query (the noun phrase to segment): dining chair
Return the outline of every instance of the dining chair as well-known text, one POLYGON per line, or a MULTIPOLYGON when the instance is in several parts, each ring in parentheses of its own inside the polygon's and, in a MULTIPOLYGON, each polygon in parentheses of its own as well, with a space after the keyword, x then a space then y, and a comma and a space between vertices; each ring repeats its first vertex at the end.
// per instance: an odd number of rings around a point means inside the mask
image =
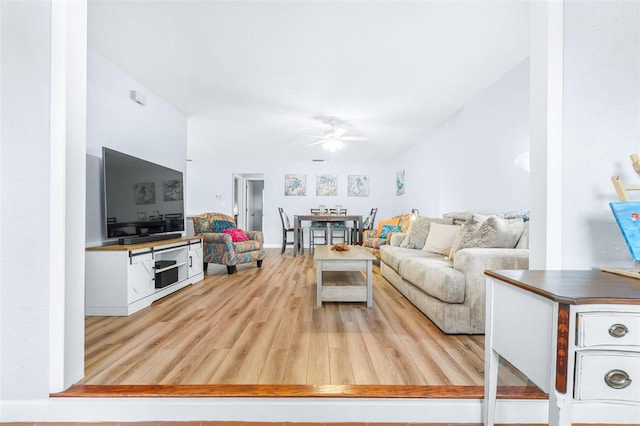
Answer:
MULTIPOLYGON (((363 231, 369 229, 373 229, 375 220, 377 213, 378 208, 372 208, 369 215, 363 219, 363 223, 362 225, 363 231)), ((352 241, 358 241, 358 229, 353 228, 351 233, 351 237, 352 241)), ((359 240, 358 243, 362 243, 359 240)))
MULTIPOLYGON (((278 207, 279 214, 281 219, 283 233, 282 240, 282 247, 281 254, 284 254, 287 245, 293 246, 295 243, 295 228, 292 226, 288 216, 281 207, 278 207), (291 241, 288 240, 289 233, 291 233, 291 241)), ((297 249, 302 252, 301 247, 303 243, 303 231, 301 227, 299 230, 299 236, 297 249)))
MULTIPOLYGON (((330 243, 333 243, 335 237, 350 245, 351 239, 352 227, 348 226, 345 222, 332 222, 329 229, 330 237, 330 243)), ((334 215, 338 214, 336 209, 330 209, 330 214, 334 215)), ((340 215, 347 215, 347 209, 341 209, 340 215)))
MULTIPOLYGON (((319 221, 311 221, 309 228, 310 233, 309 242, 309 248, 313 251, 316 244, 316 238, 322 238, 322 244, 329 244, 329 227, 327 222, 319 221)), ((317 209, 310 209, 311 214, 320 214, 321 212, 319 208, 317 209)))

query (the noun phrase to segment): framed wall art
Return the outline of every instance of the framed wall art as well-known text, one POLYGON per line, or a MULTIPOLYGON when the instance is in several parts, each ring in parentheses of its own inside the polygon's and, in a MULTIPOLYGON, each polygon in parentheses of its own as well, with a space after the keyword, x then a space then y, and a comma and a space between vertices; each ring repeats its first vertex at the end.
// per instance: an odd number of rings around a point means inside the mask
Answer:
POLYGON ((337 196, 337 184, 338 178, 336 174, 324 174, 320 175, 316 175, 316 196, 337 196))
POLYGON ((348 175, 348 196, 353 197, 369 197, 369 176, 365 175, 348 175))
POLYGON ((398 196, 404 194, 405 190, 405 170, 401 170, 396 173, 396 195, 398 196))
POLYGON ((284 196, 306 196, 306 175, 302 174, 285 174, 285 181, 284 196))

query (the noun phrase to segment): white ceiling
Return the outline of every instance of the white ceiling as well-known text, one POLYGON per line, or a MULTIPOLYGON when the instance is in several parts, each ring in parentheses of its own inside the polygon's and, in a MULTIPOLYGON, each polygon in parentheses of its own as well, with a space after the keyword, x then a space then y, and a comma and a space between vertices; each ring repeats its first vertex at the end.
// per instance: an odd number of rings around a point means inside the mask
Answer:
POLYGON ((525 1, 222 1, 89 1, 89 45, 187 116, 195 118, 190 122, 188 154, 191 159, 216 158, 230 150, 248 157, 297 160, 330 159, 330 155, 319 146, 307 146, 318 139, 304 135, 320 135, 329 128, 321 119, 332 116, 346 121, 347 136, 366 136, 368 142, 349 142, 346 148, 335 154, 335 161, 354 160, 370 161, 385 160, 419 142, 435 127, 442 124, 529 54, 529 3, 525 1))

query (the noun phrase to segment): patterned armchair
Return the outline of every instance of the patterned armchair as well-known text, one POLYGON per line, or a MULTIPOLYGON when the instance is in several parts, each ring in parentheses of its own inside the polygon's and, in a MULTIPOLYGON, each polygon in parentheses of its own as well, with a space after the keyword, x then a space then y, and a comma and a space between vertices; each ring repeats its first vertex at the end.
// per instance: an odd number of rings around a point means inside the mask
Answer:
POLYGON ((380 247, 389 243, 392 234, 391 232, 381 238, 382 228, 386 225, 395 225, 400 226, 400 232, 406 232, 411 222, 411 214, 405 214, 403 215, 394 217, 391 219, 379 221, 377 229, 365 229, 363 233, 363 241, 362 246, 379 260, 380 259, 379 252, 380 247))
POLYGON ((231 234, 222 232, 228 229, 235 229, 236 225, 232 217, 219 213, 206 213, 192 217, 195 234, 203 236, 203 254, 204 270, 207 270, 208 263, 226 264, 228 275, 237 272, 236 265, 256 261, 257 267, 261 267, 265 254, 263 243, 264 239, 262 231, 245 231, 249 240, 234 242, 231 234))

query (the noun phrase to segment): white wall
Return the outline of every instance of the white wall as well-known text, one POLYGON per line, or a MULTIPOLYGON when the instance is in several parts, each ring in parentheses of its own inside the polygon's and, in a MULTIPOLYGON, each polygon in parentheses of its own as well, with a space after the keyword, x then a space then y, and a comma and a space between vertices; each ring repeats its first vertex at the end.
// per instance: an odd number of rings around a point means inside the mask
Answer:
MULTIPOLYGON (((315 163, 288 163, 284 161, 247 164, 241 161, 200 161, 194 157, 188 164, 188 180, 186 186, 188 203, 186 209, 189 215, 210 211, 232 214, 232 173, 263 173, 265 178, 265 231, 265 245, 275 247, 281 244, 281 226, 276 207, 283 207, 289 216, 309 212, 310 208, 325 204, 329 207, 340 204, 351 213, 366 215, 372 207, 378 207, 377 220, 408 212, 417 207, 423 216, 438 216, 451 211, 497 212, 511 209, 528 208, 528 173, 513 164, 515 157, 529 149, 529 61, 525 60, 509 72, 453 118, 435 130, 415 147, 393 161, 371 164, 333 162, 315 163), (339 189, 337 197, 315 197, 315 175, 323 173, 338 173, 339 189), (347 178, 348 174, 365 174, 370 176, 370 197, 347 197, 347 178), (307 174, 307 197, 284 196, 284 174, 307 174), (399 196, 395 194, 396 171, 405 170, 405 193, 399 196)), ((188 137, 190 142, 202 139, 215 143, 215 137, 203 130, 207 128, 204 119, 192 116, 188 121, 188 137)))
POLYGON ((607 203, 618 200, 610 178, 618 174, 626 184, 639 184, 640 179, 633 170, 628 156, 640 150, 640 74, 639 51, 640 7, 638 2, 620 2, 608 1, 586 2, 571 1, 564 5, 564 75, 563 178, 558 184, 563 189, 562 242, 562 269, 592 269, 605 265, 632 268, 631 258, 607 203))
POLYGON ((2 123, 1 131, 0 204, 0 263, 1 267, 0 294, 0 401, 17 401, 47 399, 49 392, 60 391, 82 377, 84 341, 84 235, 86 68, 86 3, 0 2, 1 68, 0 78, 2 123))
MULTIPOLYGON (((188 163, 186 189, 188 202, 186 206, 187 216, 207 212, 219 212, 232 215, 232 174, 242 174, 259 173, 264 175, 264 228, 265 246, 280 247, 282 239, 282 227, 277 208, 282 207, 292 220, 294 214, 308 214, 311 208, 317 208, 321 203, 331 207, 340 204, 351 214, 367 215, 373 207, 379 208, 377 219, 391 217, 395 198, 394 174, 386 171, 387 166, 382 164, 340 163, 335 162, 313 163, 289 163, 285 161, 257 163, 248 163, 240 161, 201 161, 194 159, 188 163), (349 174, 357 174, 368 175, 370 179, 370 195, 366 197, 347 197, 347 178, 349 174), (284 196, 284 174, 306 174, 307 182, 307 196, 284 196), (316 174, 338 174, 338 196, 315 196, 315 184, 316 174)), ((189 140, 193 137, 208 137, 198 133, 199 124, 197 119, 189 118, 189 140)), ((309 237, 305 233, 305 241, 309 237)))
POLYGON ((413 208, 419 208, 421 216, 439 216, 447 212, 456 211, 495 212, 511 209, 528 208, 528 173, 512 164, 515 157, 529 149, 529 60, 527 59, 515 67, 451 119, 432 132, 413 149, 394 162, 396 171, 405 169, 406 196, 399 197, 399 203, 394 203, 394 213, 409 211, 413 208))
POLYGON ((49 175, 50 167, 49 132, 50 58, 51 5, 46 2, 0 2, 1 73, 0 77, 2 124, 1 128, 0 179, 1 208, 0 221, 0 378, 0 400, 45 397, 48 391, 49 334, 48 307, 49 290, 48 247, 50 242, 49 215, 49 175))
POLYGON ((104 224, 104 209, 102 191, 102 183, 101 150, 103 146, 177 170, 185 172, 186 168, 187 138, 187 121, 185 116, 93 49, 88 50, 87 126, 87 189, 86 242, 90 245, 99 244, 105 239, 104 224), (130 99, 130 90, 135 90, 146 96, 146 105, 142 106, 130 99))

